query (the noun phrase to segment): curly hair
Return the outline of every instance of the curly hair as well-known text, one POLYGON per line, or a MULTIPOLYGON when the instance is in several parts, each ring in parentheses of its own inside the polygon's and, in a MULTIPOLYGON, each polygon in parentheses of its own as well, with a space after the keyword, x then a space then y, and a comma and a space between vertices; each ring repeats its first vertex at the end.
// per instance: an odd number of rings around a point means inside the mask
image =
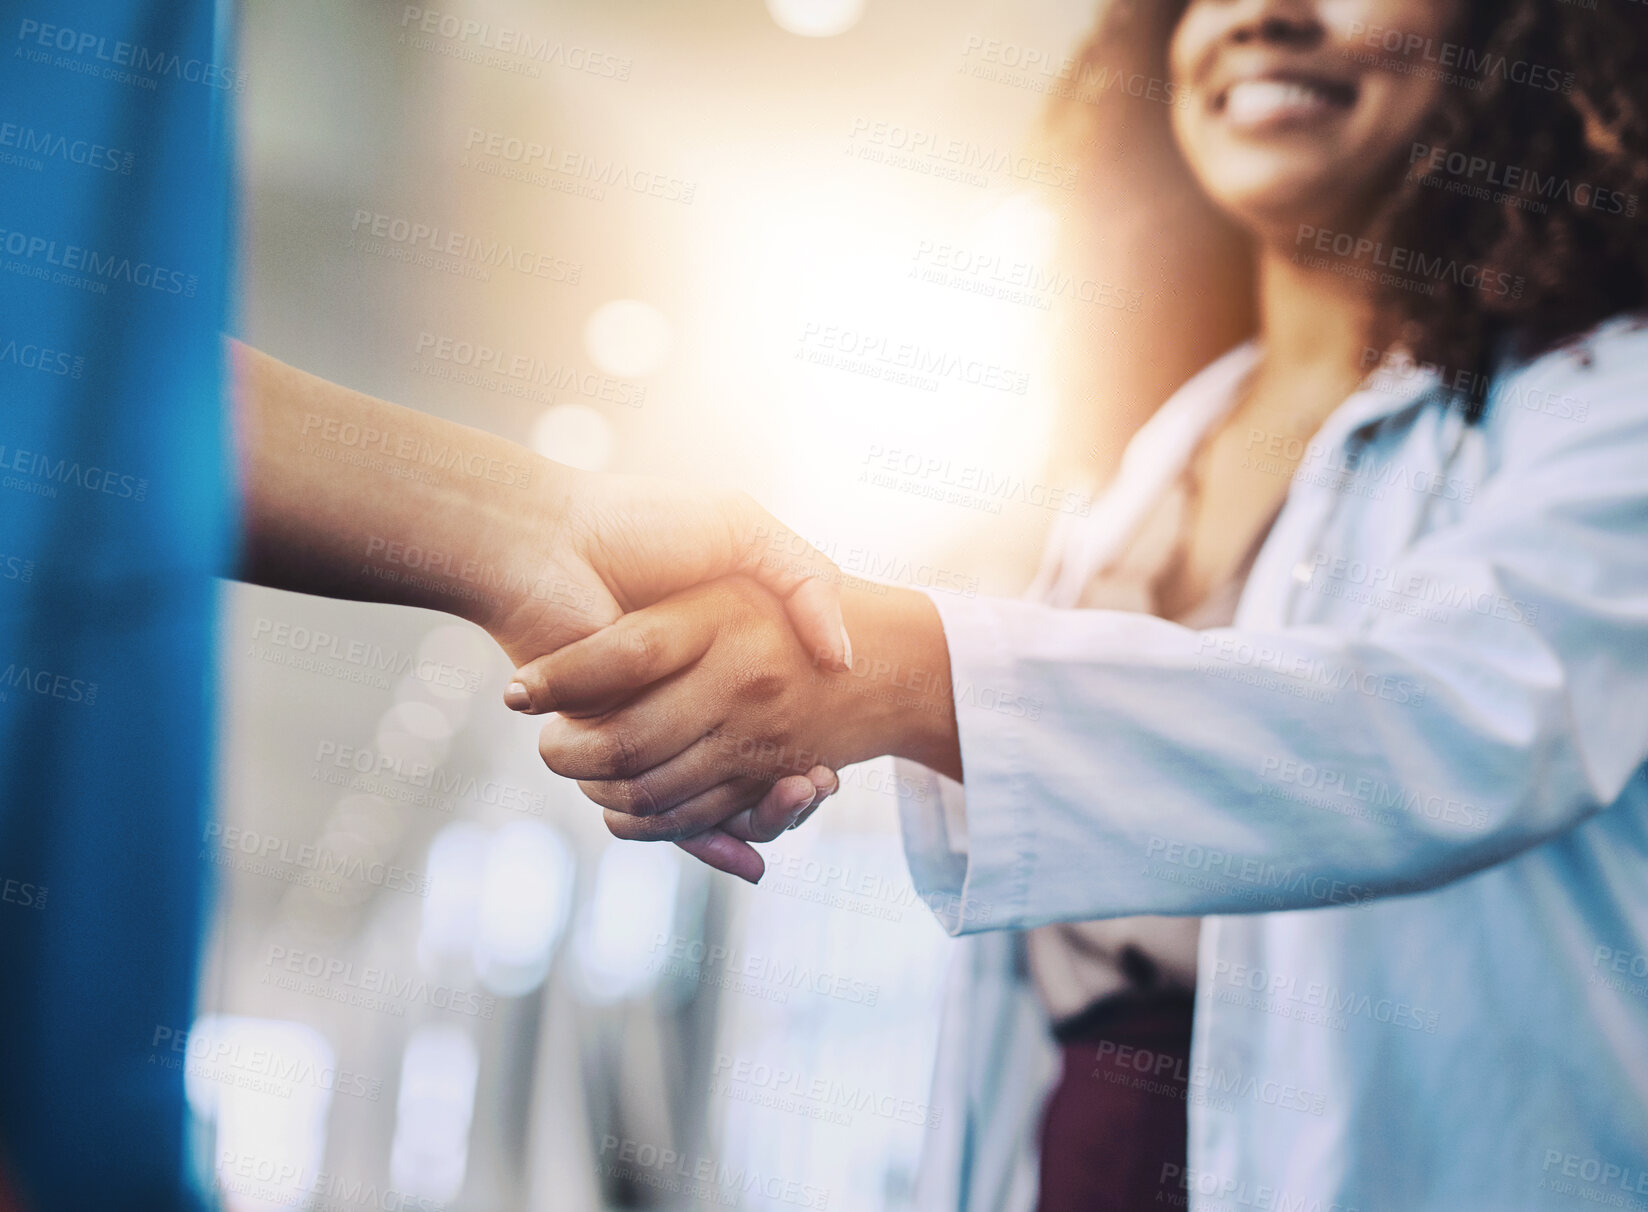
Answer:
MULTIPOLYGON (((1416 140, 1411 161, 1379 209, 1368 238, 1486 268, 1516 288, 1490 291, 1457 275, 1437 274, 1420 290, 1387 280, 1375 288, 1379 328, 1369 339, 1447 370, 1461 381, 1485 385, 1496 357, 1534 357, 1565 344, 1611 316, 1642 310, 1648 302, 1648 227, 1637 208, 1648 193, 1648 13, 1632 0, 1598 0, 1595 8, 1552 0, 1465 0, 1440 101, 1416 140)), ((1074 60, 1071 87, 1048 107, 1044 135, 1091 158, 1117 148, 1116 123, 1127 121, 1166 131, 1166 108, 1188 102, 1169 82, 1168 44, 1189 0, 1110 0, 1074 60), (1118 87, 1125 73, 1149 88, 1118 87), (1138 99, 1154 94, 1154 113, 1138 99), (1133 105, 1129 118, 1117 116, 1122 104, 1133 105)), ((1431 59, 1415 63, 1405 48, 1371 40, 1372 54, 1396 70, 1440 70, 1431 59)), ((1471 421, 1478 418, 1485 404, 1481 388, 1457 393, 1471 421)))

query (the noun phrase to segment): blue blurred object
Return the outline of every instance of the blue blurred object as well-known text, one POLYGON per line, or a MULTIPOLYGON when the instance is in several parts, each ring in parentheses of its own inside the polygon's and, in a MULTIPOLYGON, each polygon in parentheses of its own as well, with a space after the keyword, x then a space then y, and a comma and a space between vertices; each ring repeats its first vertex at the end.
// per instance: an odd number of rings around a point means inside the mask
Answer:
POLYGON ((228 63, 220 14, 204 0, 64 0, 13 10, 5 22, 0 108, 0 769, 0 1151, 26 1206, 43 1210, 174 1209, 200 1206, 186 1179, 183 1053, 170 1046, 189 1027, 207 892, 201 841, 210 792, 215 576, 227 570, 234 522, 220 349, 229 273, 228 113, 242 79, 228 63))

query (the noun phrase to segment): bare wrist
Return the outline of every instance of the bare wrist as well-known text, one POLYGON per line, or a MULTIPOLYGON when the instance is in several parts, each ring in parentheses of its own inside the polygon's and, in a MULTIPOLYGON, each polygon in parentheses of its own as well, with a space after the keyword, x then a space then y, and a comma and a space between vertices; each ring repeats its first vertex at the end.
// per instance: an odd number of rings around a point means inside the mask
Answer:
POLYGON ((959 778, 960 763, 948 650, 937 610, 924 594, 908 589, 874 585, 847 589, 843 595, 843 608, 854 651, 852 672, 831 675, 830 713, 840 721, 841 747, 853 762, 889 755, 913 760, 959 778))
POLYGON ((598 477, 547 459, 530 455, 531 482, 525 494, 513 500, 498 502, 488 521, 485 553, 492 590, 484 598, 484 612, 470 617, 489 632, 517 662, 533 659, 612 621, 617 610, 598 575, 584 561, 575 539, 598 477))

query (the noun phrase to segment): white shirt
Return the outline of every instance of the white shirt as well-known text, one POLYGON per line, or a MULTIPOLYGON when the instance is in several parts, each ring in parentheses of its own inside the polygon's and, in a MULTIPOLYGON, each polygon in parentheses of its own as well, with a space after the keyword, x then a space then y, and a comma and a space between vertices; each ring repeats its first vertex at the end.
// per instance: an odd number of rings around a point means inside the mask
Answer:
MULTIPOLYGON (((1427 375, 1382 376, 1339 406, 1305 454, 1229 629, 1197 632, 1146 615, 935 595, 951 654, 965 784, 900 806, 914 882, 952 934, 1140 913, 1209 915, 1202 930, 1190 1087, 1188 1172, 1163 1175, 1162 1205, 1197 1209, 1448 1212, 1648 1206, 1648 450, 1648 331, 1620 319, 1573 346, 1498 375, 1485 421, 1469 428, 1427 375)), ((1027 1126, 1046 1067, 1006 949, 992 944, 964 957, 962 1013, 972 1037, 941 1044, 941 1064, 974 1072, 939 1077, 940 1096, 966 1105, 940 1158, 949 1176, 924 1175, 924 1207, 1025 1207, 1027 1126), (998 1055, 1019 1069, 991 1076, 982 1058, 998 1055)), ((1179 391, 1134 439, 1115 484, 1080 533, 1060 539, 1088 553, 1042 593, 1053 600, 1084 581, 1226 409, 1256 352, 1246 347, 1214 363, 1179 391)), ((1250 457, 1263 459, 1271 437, 1253 433, 1250 457)))

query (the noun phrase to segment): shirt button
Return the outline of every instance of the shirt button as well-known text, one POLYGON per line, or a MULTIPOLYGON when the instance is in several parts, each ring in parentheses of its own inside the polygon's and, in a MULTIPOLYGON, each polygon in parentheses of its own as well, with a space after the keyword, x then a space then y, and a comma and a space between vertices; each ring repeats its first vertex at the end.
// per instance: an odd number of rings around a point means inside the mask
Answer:
POLYGON ((1294 580, 1303 585, 1310 584, 1314 576, 1314 566, 1309 562, 1302 560, 1293 567, 1292 574, 1294 580))

